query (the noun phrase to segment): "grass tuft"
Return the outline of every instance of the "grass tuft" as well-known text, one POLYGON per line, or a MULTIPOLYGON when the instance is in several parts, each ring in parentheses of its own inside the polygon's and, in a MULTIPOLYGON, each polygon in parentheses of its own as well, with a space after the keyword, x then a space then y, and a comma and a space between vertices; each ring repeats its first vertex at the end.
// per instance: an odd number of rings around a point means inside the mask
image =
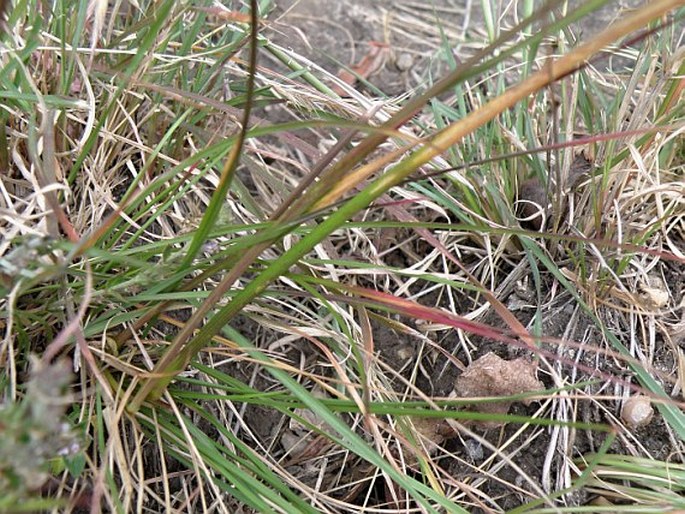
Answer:
POLYGON ((563 1, 469 4, 461 28, 442 19, 453 14, 449 7, 396 1, 396 13, 383 17, 386 41, 356 46, 358 53, 383 48, 383 66, 371 70, 371 53, 336 63, 347 70, 335 76, 325 53, 306 55, 282 36, 292 21, 272 0, 208 3, 79 1, 19 2, 4 11, 0 45, 0 431, 0 511, 223 512, 639 512, 681 510, 685 420, 683 405, 684 187, 682 1, 658 0, 618 13, 614 22, 593 33, 578 35, 613 2, 590 0, 572 8, 563 1), (378 74, 387 76, 400 53, 431 56, 403 75, 404 91, 390 96, 378 74), (637 394, 658 412, 645 427, 626 423, 620 409, 637 394), (521 388, 515 373, 492 374, 482 356, 525 371, 528 386, 521 388), (482 398, 460 376, 502 393, 482 398))

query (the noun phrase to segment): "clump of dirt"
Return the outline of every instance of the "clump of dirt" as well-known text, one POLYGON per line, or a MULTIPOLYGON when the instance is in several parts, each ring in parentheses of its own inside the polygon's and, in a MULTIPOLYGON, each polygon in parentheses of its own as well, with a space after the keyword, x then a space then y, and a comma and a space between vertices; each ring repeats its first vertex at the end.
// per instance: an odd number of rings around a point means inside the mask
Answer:
MULTIPOLYGON (((505 360, 491 352, 489 352, 470 364, 468 368, 458 377, 455 383, 455 391, 459 397, 465 398, 488 397, 503 397, 544 390, 544 384, 536 378, 537 364, 524 358, 520 358, 513 360, 505 360)), ((497 414, 507 414, 514 401, 505 400, 500 402, 481 403, 477 405, 477 410, 484 413, 497 414)), ((484 422, 483 426, 490 429, 501 424, 496 422, 484 422)), ((531 400, 523 400, 522 403, 528 405, 531 400)))

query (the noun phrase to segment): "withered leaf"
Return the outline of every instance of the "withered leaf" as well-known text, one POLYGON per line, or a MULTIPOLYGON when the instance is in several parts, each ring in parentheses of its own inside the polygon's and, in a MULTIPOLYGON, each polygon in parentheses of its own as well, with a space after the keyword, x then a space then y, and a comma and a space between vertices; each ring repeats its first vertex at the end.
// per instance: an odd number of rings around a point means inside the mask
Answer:
MULTIPOLYGON (((455 381, 455 391, 459 397, 465 398, 509 396, 529 392, 544 390, 544 385, 536 377, 537 364, 524 358, 520 358, 510 361, 505 360, 490 352, 470 364, 467 368, 455 381)), ((507 414, 513 401, 479 403, 476 407, 479 412, 495 414, 507 414)), ((497 423, 484 423, 488 427, 497 426, 497 423)), ((529 404, 529 400, 522 403, 529 404)))
MULTIPOLYGON (((368 52, 357 64, 350 67, 350 71, 343 69, 339 71, 338 76, 342 81, 350 85, 354 85, 359 76, 363 79, 367 79, 380 71, 385 64, 390 54, 390 47, 384 43, 371 40, 368 44, 369 48, 368 52)), ((349 96, 344 89, 336 85, 331 88, 338 94, 344 97, 349 96)))
POLYGON ((421 442, 427 449, 430 454, 446 440, 457 435, 451 428, 444 419, 432 418, 412 417, 412 424, 416 435, 420 436, 421 442))

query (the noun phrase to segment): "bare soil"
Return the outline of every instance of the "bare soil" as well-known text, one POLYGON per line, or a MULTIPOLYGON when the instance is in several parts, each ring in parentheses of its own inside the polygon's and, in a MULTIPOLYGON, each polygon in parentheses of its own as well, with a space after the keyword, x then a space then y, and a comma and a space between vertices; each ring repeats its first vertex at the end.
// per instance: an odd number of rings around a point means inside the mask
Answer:
MULTIPOLYGON (((449 41, 456 62, 467 56, 474 43, 481 44, 487 37, 479 2, 463 0, 442 0, 431 2, 418 2, 410 0, 350 0, 343 2, 335 0, 280 0, 275 15, 270 18, 277 20, 269 37, 275 42, 291 49, 332 73, 359 63, 368 52, 370 42, 380 42, 389 45, 390 55, 383 68, 368 79, 374 94, 401 95, 424 83, 428 74, 438 79, 450 67, 449 60, 441 52, 445 41, 449 41)), ((626 0, 619 2, 611 2, 591 16, 582 20, 582 24, 574 29, 580 39, 593 35, 618 18, 622 12, 641 4, 641 0, 626 0)), ((607 54, 598 66, 616 69, 625 64, 621 59, 607 54)))

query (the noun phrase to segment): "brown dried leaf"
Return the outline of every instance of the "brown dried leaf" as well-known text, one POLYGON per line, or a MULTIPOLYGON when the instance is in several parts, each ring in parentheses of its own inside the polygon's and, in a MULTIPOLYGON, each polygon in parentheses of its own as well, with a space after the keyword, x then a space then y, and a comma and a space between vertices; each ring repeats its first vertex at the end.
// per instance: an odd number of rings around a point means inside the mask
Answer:
MULTIPOLYGON (((369 50, 368 52, 357 64, 350 67, 351 72, 342 68, 338 73, 338 78, 350 86, 354 85, 358 78, 367 79, 380 71, 385 64, 390 54, 390 48, 387 44, 375 41, 368 42, 369 50)), ((331 89, 341 96, 348 96, 347 92, 341 87, 334 85, 331 89)))
POLYGON ((432 418, 412 417, 412 424, 416 435, 420 436, 421 444, 424 445, 429 453, 433 453, 445 440, 457 435, 446 422, 444 419, 436 418, 432 418))
MULTIPOLYGON (((229 10, 223 7, 203 7, 195 6, 194 10, 205 12, 216 17, 221 21, 249 24, 251 23, 251 16, 249 13, 245 13, 233 10, 229 10)), ((259 24, 265 24, 265 19, 259 19, 259 24)))
POLYGON ((670 300, 670 295, 667 287, 662 278, 658 276, 648 276, 639 286, 639 297, 642 302, 644 307, 648 309, 661 309, 667 306, 670 300))
MULTIPOLYGON (((536 377, 537 364, 524 358, 508 361, 504 360, 492 353, 488 353, 472 363, 467 368, 457 379, 455 383, 455 390, 458 396, 468 398, 509 396, 529 392, 543 390, 544 386, 536 377)), ((478 412, 497 414, 506 414, 513 402, 509 401, 485 403, 477 405, 478 412)), ((485 423, 489 427, 496 426, 498 423, 485 423)), ((531 401, 523 401, 525 405, 531 401)))
POLYGON ((426 458, 429 456, 434 455, 445 440, 456 437, 458 434, 448 423, 445 419, 429 417, 410 417, 410 423, 406 428, 411 431, 411 436, 407 442, 406 446, 409 451, 405 456, 405 462, 410 466, 415 466, 419 461, 420 457, 426 458))

